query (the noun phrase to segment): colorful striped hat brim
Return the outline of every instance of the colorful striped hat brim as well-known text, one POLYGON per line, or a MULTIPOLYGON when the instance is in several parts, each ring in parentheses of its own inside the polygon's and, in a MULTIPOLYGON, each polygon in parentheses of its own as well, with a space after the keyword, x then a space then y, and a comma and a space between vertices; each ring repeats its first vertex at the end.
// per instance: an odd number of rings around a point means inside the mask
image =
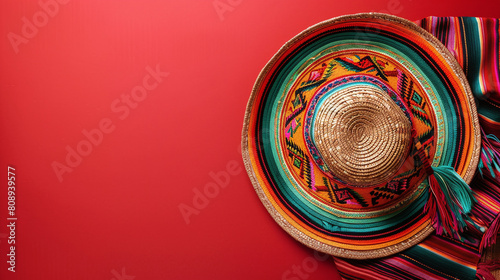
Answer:
POLYGON ((481 145, 480 130, 473 96, 461 68, 446 48, 433 36, 410 21, 385 14, 370 13, 337 17, 310 27, 286 43, 262 70, 254 86, 246 111, 242 137, 242 151, 247 172, 260 199, 277 223, 297 240, 314 249, 337 256, 358 259, 376 258, 400 252, 420 242, 435 229, 449 235, 459 235, 462 229, 473 223, 467 216, 473 199, 468 187, 477 167, 481 145))

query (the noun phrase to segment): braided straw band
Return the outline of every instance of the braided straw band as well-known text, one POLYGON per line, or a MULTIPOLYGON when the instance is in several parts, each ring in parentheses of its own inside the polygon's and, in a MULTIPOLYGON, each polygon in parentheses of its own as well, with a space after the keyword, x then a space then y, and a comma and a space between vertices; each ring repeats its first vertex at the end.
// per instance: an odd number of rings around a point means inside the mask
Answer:
POLYGON ((375 185, 386 181, 394 175, 405 161, 411 142, 411 132, 412 126, 409 120, 398 105, 380 88, 366 85, 358 85, 340 90, 326 99, 317 111, 313 134, 318 149, 328 167, 337 178, 351 185, 360 186, 375 185))

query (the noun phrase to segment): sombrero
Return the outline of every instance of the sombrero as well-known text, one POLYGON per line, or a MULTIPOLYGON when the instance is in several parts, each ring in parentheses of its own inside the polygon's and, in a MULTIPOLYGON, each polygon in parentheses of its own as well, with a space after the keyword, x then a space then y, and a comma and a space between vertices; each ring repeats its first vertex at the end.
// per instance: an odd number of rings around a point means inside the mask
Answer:
POLYGON ((474 100, 462 69, 446 48, 434 37, 410 21, 386 14, 370 13, 343 16, 324 21, 305 30, 286 43, 265 66, 256 80, 246 111, 242 137, 243 157, 248 174, 261 201, 278 224, 297 240, 314 249, 337 256, 356 259, 378 258, 399 252, 420 242, 433 231, 458 237, 465 228, 477 227, 468 215, 474 198, 468 185, 477 168, 481 146, 481 136, 474 100))

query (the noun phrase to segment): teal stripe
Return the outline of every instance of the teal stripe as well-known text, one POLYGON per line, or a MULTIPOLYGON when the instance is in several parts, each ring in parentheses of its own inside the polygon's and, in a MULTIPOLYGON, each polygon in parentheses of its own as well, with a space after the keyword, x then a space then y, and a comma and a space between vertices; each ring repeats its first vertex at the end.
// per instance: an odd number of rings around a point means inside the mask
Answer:
POLYGON ((409 257, 414 260, 418 260, 419 264, 416 264, 421 267, 425 270, 434 269, 430 271, 432 271, 437 275, 445 276, 439 273, 440 272, 446 275, 459 279, 475 279, 476 274, 476 270, 462 265, 451 260, 439 254, 437 254, 418 245, 410 248, 401 253, 401 255, 409 257))
POLYGON ((464 69, 472 91, 476 98, 480 98, 483 94, 481 87, 481 81, 479 78, 481 57, 482 53, 479 25, 476 18, 472 17, 463 17, 462 20, 464 24, 463 28, 464 36, 464 40, 468 43, 465 45, 466 49, 466 66, 464 69))

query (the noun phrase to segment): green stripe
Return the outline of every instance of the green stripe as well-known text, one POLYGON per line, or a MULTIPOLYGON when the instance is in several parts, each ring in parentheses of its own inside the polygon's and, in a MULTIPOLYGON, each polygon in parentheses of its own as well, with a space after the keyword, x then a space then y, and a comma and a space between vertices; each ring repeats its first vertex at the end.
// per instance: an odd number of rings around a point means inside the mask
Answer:
POLYGON ((476 18, 472 17, 463 17, 464 29, 463 28, 464 36, 464 41, 466 41, 466 50, 467 68, 466 75, 473 93, 476 98, 480 98, 483 94, 481 87, 481 81, 479 78, 482 50, 481 46, 479 25, 476 18))

